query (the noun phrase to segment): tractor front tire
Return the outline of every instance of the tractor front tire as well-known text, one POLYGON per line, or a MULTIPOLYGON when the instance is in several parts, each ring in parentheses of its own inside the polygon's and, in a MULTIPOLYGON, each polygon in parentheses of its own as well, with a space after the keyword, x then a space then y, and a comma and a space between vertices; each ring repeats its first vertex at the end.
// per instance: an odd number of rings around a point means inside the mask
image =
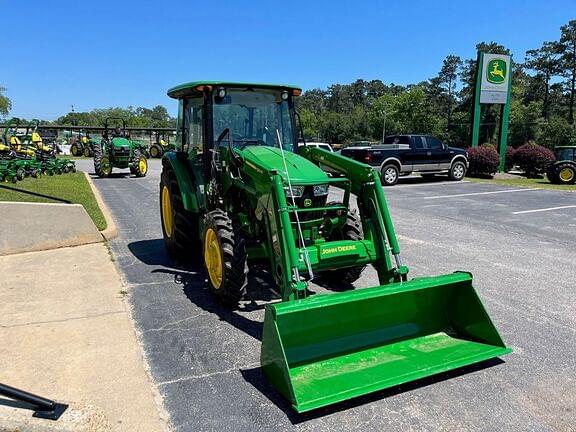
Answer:
POLYGON ((161 173, 160 190, 160 205, 161 221, 164 241, 169 254, 173 258, 177 260, 183 260, 200 255, 201 245, 199 236, 198 215, 189 211, 185 210, 179 185, 176 176, 171 167, 165 165, 161 173))
POLYGON ((84 157, 88 157, 92 156, 91 151, 89 146, 87 144, 86 148, 85 146, 82 153, 84 157))
POLYGON ((216 297, 229 307, 235 308, 246 293, 248 278, 247 254, 244 240, 240 232, 239 226, 235 224, 227 213, 218 209, 208 213, 205 217, 203 241, 203 252, 204 262, 211 290, 216 297))
POLYGON ((70 151, 72 155, 76 157, 81 155, 82 153, 77 145, 78 144, 72 144, 70 151))
MULTIPOLYGON (((346 222, 339 230, 335 230, 328 239, 329 241, 342 240, 351 240, 358 241, 364 238, 362 225, 360 216, 356 210, 348 210, 346 222)), ((332 283, 340 283, 351 284, 361 277, 361 275, 366 266, 364 265, 359 266, 344 268, 333 270, 325 271, 321 273, 323 279, 332 283)), ((327 206, 334 205, 343 205, 340 203, 328 203, 327 206)))
POLYGON ((132 164, 131 168, 131 172, 137 177, 145 177, 147 173, 148 169, 148 163, 146 157, 139 150, 135 150, 132 164))
POLYGON ((109 177, 112 171, 112 167, 111 167, 109 158, 103 154, 103 151, 101 145, 95 145, 94 150, 94 168, 95 172, 98 176, 102 178, 109 177))

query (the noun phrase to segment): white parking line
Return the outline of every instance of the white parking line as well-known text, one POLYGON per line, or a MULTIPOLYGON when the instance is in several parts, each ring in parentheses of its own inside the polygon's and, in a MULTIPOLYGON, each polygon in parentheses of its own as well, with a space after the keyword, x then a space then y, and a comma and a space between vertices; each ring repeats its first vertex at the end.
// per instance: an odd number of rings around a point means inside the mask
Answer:
POLYGON ((549 208, 544 208, 540 209, 528 210, 515 212, 511 213, 515 215, 518 214, 523 214, 540 212, 556 210, 563 209, 572 208, 576 208, 576 205, 568 205, 566 206, 561 206, 549 208))
POLYGON ((446 198, 450 198, 470 196, 484 195, 495 194, 530 191, 541 190, 541 188, 523 188, 521 189, 512 189, 495 191, 481 192, 474 193, 458 194, 426 197, 423 199, 428 200, 446 198))
POLYGON ((446 181, 435 182, 421 183, 412 184, 399 182, 394 188, 387 188, 386 191, 391 191, 406 188, 418 187, 422 187, 438 185, 446 186, 447 185, 458 185, 464 183, 470 183, 470 181, 461 181, 457 182, 451 181, 446 180, 446 181))

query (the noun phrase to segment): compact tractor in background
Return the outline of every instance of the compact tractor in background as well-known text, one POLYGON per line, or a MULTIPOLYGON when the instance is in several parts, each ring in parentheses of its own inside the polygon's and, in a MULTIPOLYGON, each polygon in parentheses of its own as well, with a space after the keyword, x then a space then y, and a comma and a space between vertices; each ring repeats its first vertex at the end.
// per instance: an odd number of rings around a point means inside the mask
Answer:
POLYGON ((151 142, 152 140, 152 136, 154 136, 154 142, 150 146, 149 151, 150 157, 155 158, 161 158, 166 151, 175 150, 175 145, 166 140, 164 135, 162 135, 158 132, 154 132, 154 135, 151 136, 151 142))
POLYGON ((74 136, 71 140, 71 144, 70 151, 73 156, 93 157, 93 150, 94 142, 91 138, 87 131, 80 131, 77 136, 74 136))
POLYGON ((550 182, 557 184, 576 184, 576 146, 558 146, 555 148, 556 162, 547 167, 547 176, 550 182))
POLYGON ((93 146, 94 156, 94 167, 96 174, 100 177, 109 177, 112 172, 113 168, 125 169, 129 167, 130 173, 138 177, 142 177, 146 176, 148 169, 148 163, 146 155, 146 146, 143 142, 130 139, 129 133, 126 128, 126 119, 110 117, 105 119, 104 126, 104 133, 101 142, 93 146), (116 123, 116 127, 112 128, 112 123, 116 123))
POLYGON ((282 301, 266 305, 261 351, 261 367, 270 382, 299 413, 509 353, 472 286, 472 276, 466 272, 409 279, 407 267, 401 262, 400 251, 378 172, 365 164, 316 147, 299 146, 294 100, 302 90, 288 85, 251 84, 207 81, 187 83, 170 89, 167 95, 180 101, 176 151, 164 154, 160 186, 161 221, 166 248, 176 258, 202 255, 212 293, 227 306, 235 308, 246 294, 249 270, 256 263, 265 264, 278 286, 282 301), (355 281, 369 263, 377 270, 379 286, 330 294, 310 294, 308 281, 322 278, 325 286, 341 289, 355 281), (335 170, 340 176, 328 176, 319 165, 335 170), (328 201, 329 194, 340 197, 337 201, 328 201), (357 211, 352 205, 355 196, 357 211))

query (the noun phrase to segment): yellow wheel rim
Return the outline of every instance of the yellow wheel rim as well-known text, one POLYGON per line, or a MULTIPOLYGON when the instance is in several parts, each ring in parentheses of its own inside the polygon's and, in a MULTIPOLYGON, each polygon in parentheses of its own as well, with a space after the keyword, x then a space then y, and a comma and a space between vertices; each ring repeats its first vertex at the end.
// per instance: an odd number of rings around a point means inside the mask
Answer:
POLYGON ((139 169, 141 174, 146 174, 147 170, 147 161, 145 158, 141 158, 139 162, 139 169))
POLYGON ((212 228, 208 228, 205 233, 204 250, 204 258, 209 277, 212 285, 215 289, 219 289, 222 283, 223 273, 223 262, 221 249, 217 237, 216 233, 212 228))
POLYGON ((161 199, 163 225, 165 232, 168 237, 172 237, 173 231, 173 218, 171 202, 170 197, 170 193, 167 186, 163 186, 162 193, 162 201, 161 199))
POLYGON ((105 175, 109 175, 111 172, 111 166, 109 161, 108 158, 103 158, 101 161, 101 167, 102 171, 105 175))
POLYGON ((573 180, 575 175, 574 170, 573 170, 570 168, 564 168, 560 171, 559 175, 560 179, 565 182, 569 182, 573 180))
POLYGON ((157 157, 158 153, 158 149, 156 147, 152 147, 150 150, 150 152, 151 156, 156 157, 157 157))

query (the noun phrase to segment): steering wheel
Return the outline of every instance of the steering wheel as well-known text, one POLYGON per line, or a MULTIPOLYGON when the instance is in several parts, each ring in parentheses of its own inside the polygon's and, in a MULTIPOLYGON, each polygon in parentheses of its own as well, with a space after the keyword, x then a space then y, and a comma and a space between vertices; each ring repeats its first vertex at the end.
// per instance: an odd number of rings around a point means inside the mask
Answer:
POLYGON ((246 146, 250 145, 265 146, 268 144, 265 142, 260 138, 255 138, 257 137, 251 138, 247 138, 243 137, 239 139, 234 139, 234 142, 241 142, 241 144, 238 148, 242 151, 246 146))

